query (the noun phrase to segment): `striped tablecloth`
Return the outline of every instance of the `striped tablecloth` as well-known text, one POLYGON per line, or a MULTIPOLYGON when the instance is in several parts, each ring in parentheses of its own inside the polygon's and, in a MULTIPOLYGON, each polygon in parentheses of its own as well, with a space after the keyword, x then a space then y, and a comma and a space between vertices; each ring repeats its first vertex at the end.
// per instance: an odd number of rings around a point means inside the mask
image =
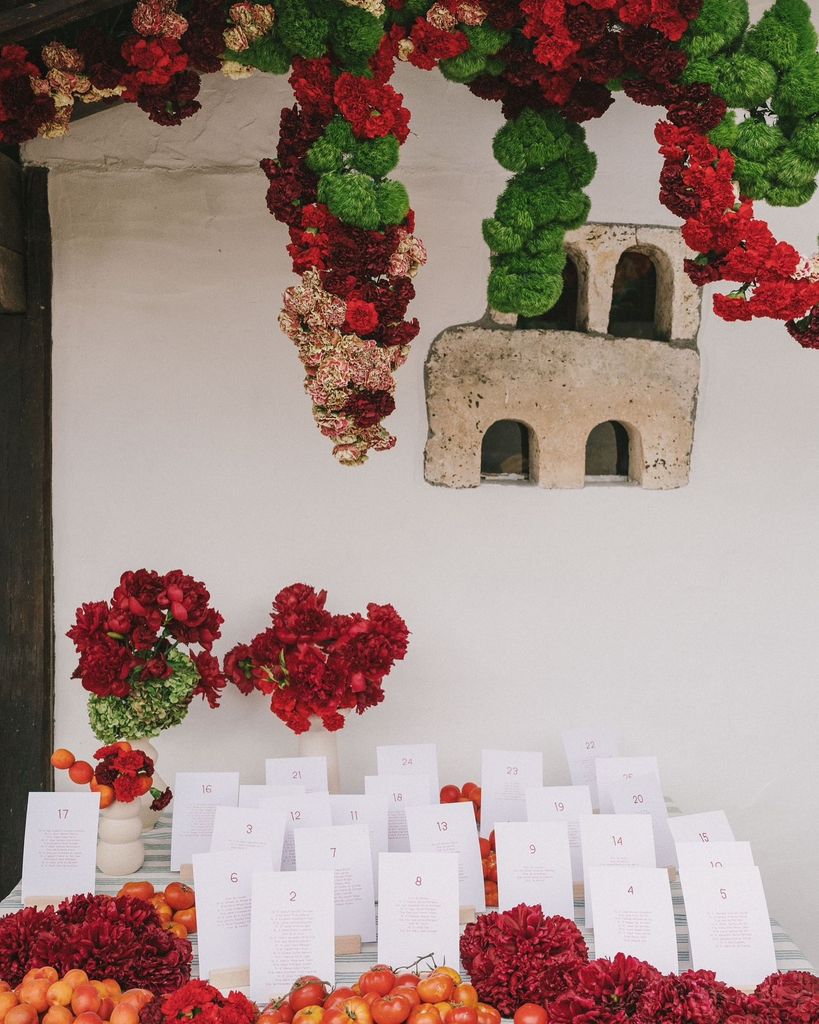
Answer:
MULTIPOLYGON (((123 881, 150 880, 158 890, 179 876, 170 872, 170 815, 165 815, 153 830, 145 835, 146 858, 143 867, 135 874, 123 879, 97 875, 97 894, 116 894, 123 881)), ((815 970, 800 950, 778 923, 772 919, 771 924, 779 970, 815 970)), ((336 965, 336 981, 339 985, 353 983, 365 968, 377 962, 376 944, 364 944, 361 954, 340 956, 336 965)), ((681 972, 691 967, 690 949, 682 895, 679 882, 672 882, 672 894, 681 972)), ((593 933, 585 928, 583 899, 575 899, 575 919, 582 931, 593 957, 594 953, 593 933)), ((21 906, 21 893, 19 884, 0 904, 0 916, 19 910, 21 906)), ((198 976, 197 948, 194 934, 192 941, 194 956, 194 976, 198 976)))

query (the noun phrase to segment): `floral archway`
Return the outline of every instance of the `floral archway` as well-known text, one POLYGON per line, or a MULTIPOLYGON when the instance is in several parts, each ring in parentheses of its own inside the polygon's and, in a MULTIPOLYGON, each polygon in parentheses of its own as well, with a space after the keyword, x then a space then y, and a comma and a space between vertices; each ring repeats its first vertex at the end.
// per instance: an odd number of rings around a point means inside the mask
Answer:
POLYGON ((753 202, 798 207, 813 195, 819 170, 819 53, 805 0, 779 0, 751 27, 746 0, 387 0, 275 0, 270 4, 216 0, 139 0, 128 18, 109 12, 29 48, 11 44, 0 49, 0 142, 65 134, 76 103, 134 102, 159 124, 176 125, 198 111, 199 74, 217 71, 240 78, 258 71, 289 74, 296 105, 282 110, 277 153, 260 165, 268 179, 267 206, 290 231, 289 255, 302 282, 286 290, 279 324, 297 346, 316 422, 340 462, 354 466, 396 442, 383 423, 394 408, 395 374, 420 326, 407 316, 415 275, 427 258, 404 185, 390 177, 409 132, 410 112, 389 82, 398 60, 465 84, 477 96, 501 103, 506 122, 492 144, 496 158, 512 175, 482 231, 493 256, 487 301, 496 310, 530 317, 545 313, 558 301, 563 287, 564 234, 585 222, 591 205, 584 191, 597 169, 581 123, 604 113, 619 90, 638 103, 666 108, 655 132, 663 159, 659 200, 684 221, 683 238, 696 255, 684 268, 695 283, 729 282, 733 287, 714 296, 714 311, 725 320, 779 319, 803 347, 819 348, 819 265, 774 237, 753 202))

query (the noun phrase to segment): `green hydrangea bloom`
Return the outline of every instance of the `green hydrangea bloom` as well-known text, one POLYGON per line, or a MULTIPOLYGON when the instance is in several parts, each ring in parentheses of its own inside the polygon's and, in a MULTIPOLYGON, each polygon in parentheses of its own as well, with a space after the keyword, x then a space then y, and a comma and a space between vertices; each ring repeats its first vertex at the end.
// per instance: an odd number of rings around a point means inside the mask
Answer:
POLYGON ((91 696, 88 701, 89 719, 93 733, 104 745, 120 739, 131 740, 156 737, 165 730, 179 724, 187 715, 193 691, 200 677, 191 659, 180 651, 171 651, 166 657, 173 668, 172 676, 164 680, 139 681, 138 676, 131 679, 131 694, 125 698, 91 696))

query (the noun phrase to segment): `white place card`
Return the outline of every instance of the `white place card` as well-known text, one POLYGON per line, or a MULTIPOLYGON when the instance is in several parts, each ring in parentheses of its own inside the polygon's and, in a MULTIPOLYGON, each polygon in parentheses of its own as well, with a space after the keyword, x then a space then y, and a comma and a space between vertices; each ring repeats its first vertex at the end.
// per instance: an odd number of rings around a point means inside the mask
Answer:
POLYGON ((178 772, 175 777, 171 843, 170 866, 172 871, 179 871, 182 865, 191 863, 193 854, 209 852, 216 806, 238 806, 239 772, 178 772))
POLYGON ((208 979, 212 971, 249 969, 250 959, 251 892, 253 871, 269 868, 269 859, 264 848, 241 850, 229 850, 193 854, 193 875, 196 892, 197 933, 200 978, 208 979))
POLYGON ((388 814, 388 846, 390 852, 409 852, 409 837, 407 829, 406 807, 429 804, 430 783, 427 775, 378 775, 365 777, 365 794, 383 796, 387 798, 388 814))
POLYGON ((562 735, 563 744, 569 769, 571 781, 574 786, 589 786, 594 809, 599 808, 596 780, 595 761, 597 757, 611 757, 618 753, 616 736, 610 727, 602 725, 582 727, 564 731, 562 735))
POLYGON ((659 779, 659 770, 656 756, 635 756, 633 757, 600 757, 595 760, 595 767, 598 797, 598 805, 601 813, 614 813, 613 805, 610 792, 610 784, 616 781, 630 781, 638 776, 653 775, 659 779))
POLYGON ((681 873, 680 877, 687 916, 693 970, 704 969, 715 971, 718 979, 732 986, 747 989, 752 988, 777 969, 774 945, 768 911, 759 868, 745 866, 718 870, 704 869, 681 873))
POLYGON ((431 953, 438 964, 451 966, 457 970, 459 962, 459 913, 458 856, 453 853, 386 853, 379 856, 378 960, 382 963, 409 964, 417 960, 420 950, 431 953))
POLYGON ((39 900, 44 897, 57 901, 76 894, 95 893, 96 850, 99 814, 99 795, 95 793, 30 792, 28 796, 24 844, 22 878, 22 900, 39 900))
POLYGON ((734 841, 735 837, 724 810, 717 810, 686 815, 673 816, 669 818, 669 826, 676 843, 693 842, 707 843, 719 841, 734 841))
POLYGON ((526 821, 526 808, 525 793, 527 789, 543 785, 543 752, 483 750, 481 762, 481 835, 487 837, 498 821, 526 821))
POLYGON ((289 993, 294 979, 305 974, 315 974, 333 987, 335 983, 334 877, 332 871, 257 872, 253 875, 250 958, 250 996, 260 1004, 289 993))
POLYGON ((429 780, 429 803, 437 803, 440 797, 437 745, 431 743, 382 745, 376 747, 378 775, 390 775, 417 774, 426 775, 429 780))
POLYGON ((559 821, 498 822, 495 831, 498 877, 499 911, 508 910, 522 903, 529 905, 540 905, 545 915, 559 914, 573 921, 574 915, 573 886, 568 823, 559 821))
POLYGON ((260 799, 286 795, 291 795, 295 792, 300 793, 306 792, 306 787, 299 785, 290 786, 284 785, 273 785, 241 784, 239 788, 239 797, 238 806, 243 807, 249 807, 258 808, 260 799))
POLYGON ((271 758, 265 759, 265 776, 267 785, 283 785, 304 786, 306 793, 328 792, 328 780, 327 759, 323 756, 304 757, 271 758))
POLYGON ((648 815, 600 815, 582 816, 580 823, 584 873, 585 899, 585 924, 587 928, 593 926, 594 889, 590 870, 596 866, 656 867, 652 820, 648 815))
POLYGON ((553 787, 537 787, 526 790, 526 802, 527 820, 533 822, 554 821, 563 822, 568 825, 568 831, 573 880, 579 882, 583 879, 579 820, 582 815, 592 814, 592 802, 590 786, 584 784, 580 785, 553 787))
POLYGON ((387 852, 389 848, 388 831, 388 802, 386 796, 371 794, 330 794, 332 825, 362 824, 368 826, 373 867, 374 892, 376 900, 378 895, 378 855, 382 852, 387 852))
POLYGON ((407 807, 406 815, 411 852, 455 853, 458 857, 459 871, 459 902, 461 907, 471 907, 478 911, 486 910, 484 883, 478 832, 472 803, 457 803, 407 807))
POLYGON ((332 822, 329 794, 319 792, 315 793, 295 793, 291 796, 286 795, 272 798, 261 798, 260 809, 284 816, 285 829, 280 870, 288 872, 296 869, 294 838, 294 831, 303 828, 331 826, 332 822))
POLYGON ((676 932, 668 872, 664 868, 638 867, 612 867, 599 865, 591 868, 591 878, 595 896, 594 928, 595 956, 612 958, 619 952, 636 957, 651 964, 663 973, 677 973, 679 968, 676 932))
POLYGON ((753 856, 750 843, 742 841, 717 841, 706 843, 695 841, 693 842, 681 842, 677 844, 678 865, 681 872, 702 869, 718 870, 723 868, 750 867, 754 865, 753 856))
POLYGON ((335 927, 337 936, 359 936, 362 942, 374 942, 376 938, 375 902, 372 860, 368 827, 364 825, 340 825, 296 830, 294 834, 297 871, 329 870, 334 872, 335 927))
POLYGON ((252 807, 240 807, 217 807, 215 814, 210 848, 211 852, 256 849, 266 851, 267 855, 263 867, 280 870, 286 826, 285 813, 252 807))
POLYGON ((653 822, 656 858, 657 864, 662 867, 677 866, 675 842, 671 833, 667 808, 658 777, 652 775, 641 775, 629 780, 614 780, 609 785, 609 793, 615 814, 649 814, 653 822))

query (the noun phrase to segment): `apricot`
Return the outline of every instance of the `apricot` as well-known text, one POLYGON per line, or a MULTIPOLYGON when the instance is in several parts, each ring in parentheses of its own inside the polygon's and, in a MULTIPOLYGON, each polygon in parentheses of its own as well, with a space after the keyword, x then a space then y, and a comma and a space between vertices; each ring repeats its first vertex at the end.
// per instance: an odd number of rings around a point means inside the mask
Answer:
POLYGON ((69 778, 74 782, 81 785, 88 784, 94 777, 94 772, 90 764, 85 761, 75 761, 68 770, 69 778))
POLYGON ((32 1005, 21 1003, 16 1006, 11 1007, 6 1014, 4 1020, 4 1024, 37 1024, 38 1018, 37 1012, 32 1005))
POLYGON ((0 992, 11 991, 11 987, 7 981, 0 980, 0 992))
POLYGON ((95 1011, 83 1011, 75 1019, 75 1024, 79 1021, 79 1024, 102 1024, 102 1019, 95 1011))
POLYGON ((124 1001, 115 1007, 110 1018, 110 1024, 139 1024, 139 1008, 132 1003, 124 1001))
POLYGON ((84 983, 76 986, 72 994, 71 1007, 75 1014, 79 1015, 90 1011, 96 1015, 102 1000, 99 993, 92 983, 84 983))
POLYGON ((53 1004, 42 1018, 42 1024, 72 1024, 74 1019, 74 1015, 68 1006, 53 1004))
POLYGON ((63 976, 62 980, 70 985, 74 990, 78 985, 88 983, 89 979, 88 975, 83 969, 71 969, 63 976))
POLYGON ((13 991, 5 991, 0 994, 0 1022, 2 1022, 10 1009, 18 1005, 18 1000, 13 991))
POLYGON ((124 992, 120 1005, 125 1004, 129 1004, 135 1006, 138 1010, 147 1005, 154 998, 153 993, 146 989, 134 988, 124 992))
POLYGON ((101 998, 105 998, 108 994, 106 987, 102 981, 98 980, 90 980, 89 984, 91 984, 97 991, 100 995, 101 998))
POLYGON ((38 1013, 44 1013, 50 1005, 47 998, 47 993, 50 987, 51 983, 47 978, 25 980, 21 986, 20 1001, 33 1007, 38 1013))
POLYGON ((114 1001, 111 997, 106 995, 103 999, 97 1012, 100 1017, 103 1021, 108 1021, 115 1007, 114 1001))
POLYGON ((100 803, 100 808, 103 809, 108 807, 115 801, 115 794, 113 788, 108 785, 101 785, 95 790, 99 793, 100 803))
POLYGON ((73 988, 69 983, 64 980, 60 980, 51 984, 47 992, 47 1000, 51 1006, 57 1005, 66 1006, 70 1005, 73 992, 73 988))
POLYGON ((120 995, 122 991, 119 983, 113 978, 106 978, 101 981, 105 989, 107 995, 111 997, 120 995))
POLYGON ((52 754, 50 760, 52 766, 60 770, 66 770, 71 768, 74 764, 76 759, 72 752, 64 748, 58 748, 52 754))

